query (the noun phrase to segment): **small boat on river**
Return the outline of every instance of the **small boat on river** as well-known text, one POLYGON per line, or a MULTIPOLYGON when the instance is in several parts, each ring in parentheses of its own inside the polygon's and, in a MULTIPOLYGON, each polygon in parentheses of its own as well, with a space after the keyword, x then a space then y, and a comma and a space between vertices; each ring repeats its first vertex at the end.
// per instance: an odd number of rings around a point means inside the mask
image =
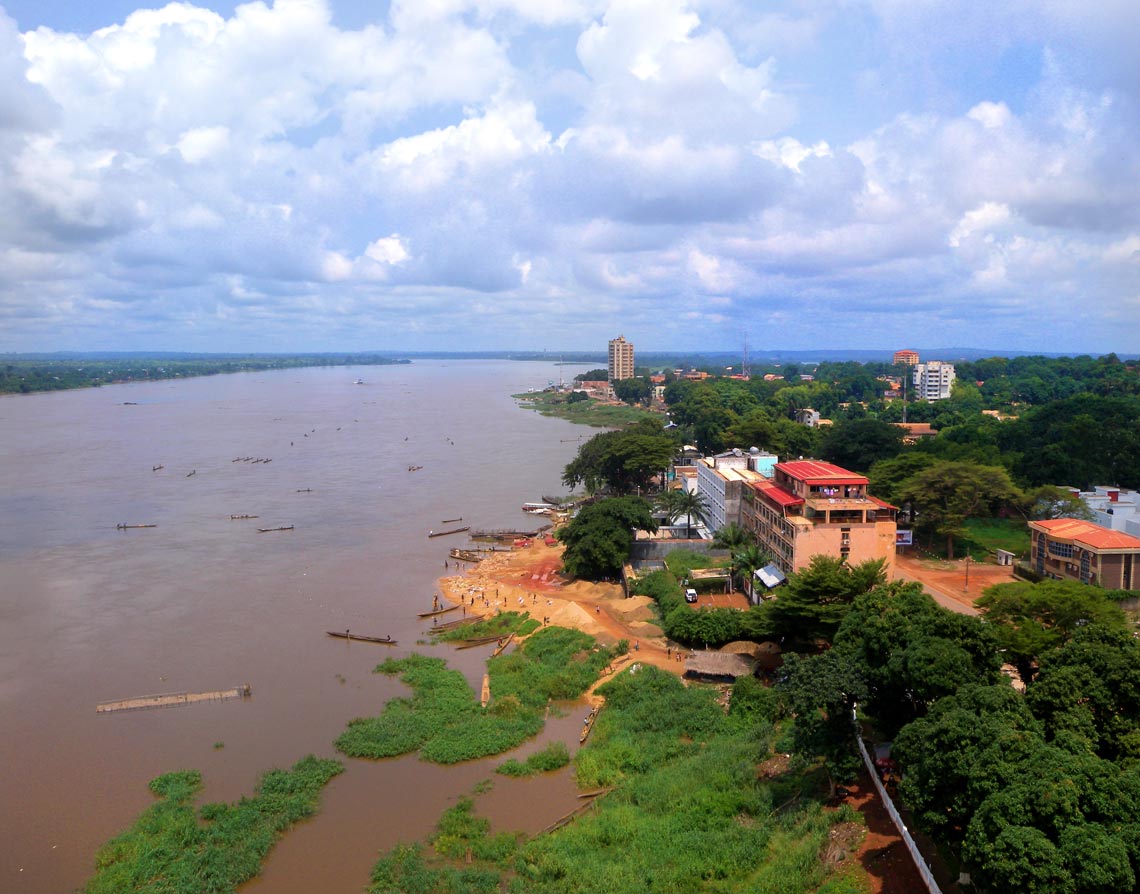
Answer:
POLYGON ((440 523, 452 523, 462 521, 462 517, 458 517, 454 518, 445 519, 440 523))
POLYGON ((157 524, 120 524, 116 524, 116 528, 120 530, 134 529, 149 528, 153 528, 157 527, 157 524))
POLYGON ((428 536, 430 538, 438 537, 465 532, 470 530, 470 526, 462 526, 462 527, 440 531, 429 531, 428 536))
POLYGON ((239 515, 231 515, 230 518, 232 520, 243 520, 256 519, 260 517, 258 515, 243 514, 239 515))
POLYGON ((491 655, 492 658, 499 656, 507 648, 514 638, 515 634, 513 632, 500 641, 498 645, 491 655))
POLYGON ((420 613, 417 616, 421 618, 435 617, 441 615, 460 609, 461 605, 454 605, 446 607, 440 608, 428 612, 420 613))
POLYGON ((357 634, 351 634, 350 630, 340 631, 333 631, 326 631, 329 636, 350 640, 354 640, 389 645, 397 645, 397 641, 388 636, 380 637, 357 634))
POLYGON ((286 526, 282 526, 271 528, 259 528, 256 530, 260 533, 283 531, 290 531, 294 530, 294 525, 290 525, 286 526))
POLYGON ((454 559, 475 563, 482 561, 485 557, 480 551, 454 548, 449 551, 449 556, 454 559))

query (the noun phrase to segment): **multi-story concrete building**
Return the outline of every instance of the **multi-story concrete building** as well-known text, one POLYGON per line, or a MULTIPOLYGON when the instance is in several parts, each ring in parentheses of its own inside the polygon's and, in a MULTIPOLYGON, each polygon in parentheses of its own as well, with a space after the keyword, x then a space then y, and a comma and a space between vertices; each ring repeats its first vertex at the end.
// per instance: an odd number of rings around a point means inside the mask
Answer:
POLYGON ((896 539, 896 508, 867 493, 868 478, 829 463, 812 460, 776 463, 772 480, 752 483, 741 495, 741 522, 774 557, 774 563, 785 575, 808 567, 812 556, 819 554, 843 558, 855 564, 872 559, 883 559, 889 577, 893 573, 896 539))
POLYGON ((911 350, 905 349, 894 352, 893 357, 893 364, 903 364, 913 366, 919 363, 919 356, 918 352, 911 350))
POLYGON ((632 343, 626 341, 622 335, 608 342, 608 379, 611 384, 616 381, 632 378, 634 374, 634 347, 632 343))
POLYGON ((1140 495, 1136 491, 1125 488, 1105 486, 1095 486, 1093 491, 1083 492, 1073 489, 1073 493, 1085 504, 1092 513, 1094 522, 1106 528, 1124 532, 1140 538, 1140 495))
POLYGON ((706 527, 712 534, 728 523, 740 523, 740 499, 746 485, 768 480, 779 458, 754 447, 747 451, 736 449, 698 460, 696 489, 705 502, 706 527))
POLYGON ((1140 538, 1083 520, 1064 518, 1029 522, 1031 541, 1032 568, 1040 575, 1056 579, 1068 579, 1112 589, 1140 589, 1140 538))
POLYGON ((914 399, 924 399, 930 401, 950 398, 952 385, 956 377, 954 365, 938 361, 929 361, 915 364, 912 371, 912 379, 915 389, 914 399))

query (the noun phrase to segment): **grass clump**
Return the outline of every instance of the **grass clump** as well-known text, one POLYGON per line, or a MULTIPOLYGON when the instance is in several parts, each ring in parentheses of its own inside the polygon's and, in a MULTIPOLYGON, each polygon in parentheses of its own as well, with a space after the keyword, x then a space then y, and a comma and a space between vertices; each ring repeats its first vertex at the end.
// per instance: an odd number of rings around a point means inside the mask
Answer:
POLYGON ((523 777, 556 770, 568 765, 570 761, 569 751, 565 743, 558 741, 552 743, 545 748, 529 756, 522 762, 512 758, 505 762, 496 769, 497 773, 512 777, 523 777))
POLYGON ((501 637, 514 633, 519 636, 525 636, 541 626, 540 622, 523 613, 512 611, 496 614, 472 624, 439 632, 435 637, 439 642, 460 642, 465 640, 491 636, 501 637))
POLYGON ((574 759, 582 786, 614 788, 587 813, 560 831, 524 842, 512 835, 496 835, 462 803, 444 816, 430 849, 399 848, 381 860, 381 878, 399 883, 371 889, 373 893, 436 891, 508 891, 519 894, 641 894, 645 891, 798 894, 853 894, 861 890, 858 866, 834 875, 821 857, 828 845, 831 825, 852 820, 851 812, 827 812, 808 795, 789 804, 789 795, 803 791, 802 779, 761 780, 756 765, 771 755, 772 724, 759 718, 767 709, 755 692, 741 695, 756 723, 746 725, 719 710, 713 689, 684 687, 673 675, 643 666, 635 673, 624 673, 601 689, 608 699, 588 745, 574 759), (435 887, 415 887, 415 878, 435 887), (470 853, 475 865, 463 864, 470 853))
POLYGON ((130 829, 108 842, 96 855, 96 873, 86 885, 86 894, 122 894, 126 892, 161 892, 165 894, 221 894, 235 891, 239 885, 258 874, 262 862, 278 838, 296 822, 315 813, 321 788, 344 768, 339 762, 309 756, 297 762, 290 770, 272 770, 263 775, 252 798, 243 798, 235 804, 207 803, 196 813, 192 802, 203 786, 198 771, 177 771, 152 779, 149 788, 161 800, 146 810, 130 829))
POLYGON ((609 650, 595 648, 593 638, 579 632, 552 627, 541 630, 525 642, 520 649, 487 662, 493 700, 488 709, 482 709, 460 671, 448 669, 443 660, 414 654, 403 659, 390 659, 377 667, 376 672, 397 675, 414 690, 411 698, 391 699, 378 717, 353 719, 335 744, 338 749, 351 757, 384 758, 419 750, 424 759, 444 765, 506 752, 541 730, 546 700, 576 698, 590 685, 613 656, 609 650))

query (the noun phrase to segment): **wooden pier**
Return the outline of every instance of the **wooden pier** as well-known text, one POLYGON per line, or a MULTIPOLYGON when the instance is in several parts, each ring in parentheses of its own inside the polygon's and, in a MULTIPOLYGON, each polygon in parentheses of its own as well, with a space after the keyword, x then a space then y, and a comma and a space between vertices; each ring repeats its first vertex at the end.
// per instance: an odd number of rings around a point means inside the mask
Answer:
POLYGON ((111 712, 187 705, 200 702, 224 700, 239 698, 247 698, 251 696, 251 688, 248 683, 226 690, 193 693, 184 691, 172 693, 149 695, 100 703, 96 707, 97 713, 107 713, 111 712))

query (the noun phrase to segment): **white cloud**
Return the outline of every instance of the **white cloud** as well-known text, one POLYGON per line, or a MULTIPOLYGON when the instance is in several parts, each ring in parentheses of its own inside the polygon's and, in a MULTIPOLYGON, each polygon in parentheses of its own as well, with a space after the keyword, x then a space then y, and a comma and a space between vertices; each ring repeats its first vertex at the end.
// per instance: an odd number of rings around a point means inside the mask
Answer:
MULTIPOLYGON (((953 3, 756 4, 733 0, 396 0, 365 27, 341 28, 337 0, 254 2, 217 12, 204 0, 139 11, 80 33, 17 26, 0 14, 0 282, 0 349, 79 347, 85 332, 141 332, 165 346, 191 325, 227 348, 264 333, 300 350, 335 335, 368 347, 452 338, 464 346, 502 346, 556 320, 570 348, 599 344, 611 328, 644 327, 639 343, 664 347, 716 346, 738 316, 775 321, 771 306, 833 315, 829 336, 850 343, 900 333, 951 298, 1014 319, 1020 301, 1061 312, 1078 288, 1093 319, 1071 336, 1082 351, 1140 326, 1134 283, 1140 221, 1140 78, 1127 40, 1136 5, 1113 0, 1076 12, 1061 2, 982 5, 968 18, 953 3), (42 344, 46 322, 69 343, 42 344), (678 324, 696 297, 703 305, 687 325, 678 324)), ((936 331, 954 344, 969 343, 977 335, 947 316, 936 331)), ((993 335, 1015 344, 1035 336, 1019 326, 993 335)))

